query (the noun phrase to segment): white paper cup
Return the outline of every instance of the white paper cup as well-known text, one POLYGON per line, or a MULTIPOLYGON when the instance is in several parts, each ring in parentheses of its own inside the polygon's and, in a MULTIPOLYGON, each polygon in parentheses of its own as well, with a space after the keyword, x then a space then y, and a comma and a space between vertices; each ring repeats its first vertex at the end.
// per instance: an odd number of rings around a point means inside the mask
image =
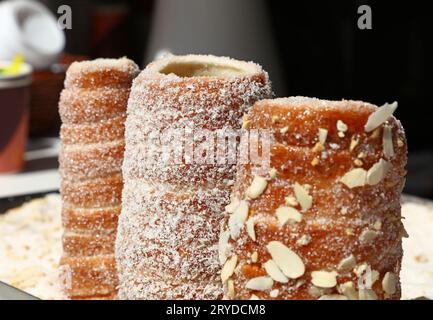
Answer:
POLYGON ((11 60, 15 55, 19 53, 24 55, 26 62, 30 63, 35 69, 45 69, 55 62, 65 46, 65 36, 62 30, 58 26, 55 16, 46 8, 41 4, 37 2, 28 0, 11 0, 0 3, 0 60, 11 60))

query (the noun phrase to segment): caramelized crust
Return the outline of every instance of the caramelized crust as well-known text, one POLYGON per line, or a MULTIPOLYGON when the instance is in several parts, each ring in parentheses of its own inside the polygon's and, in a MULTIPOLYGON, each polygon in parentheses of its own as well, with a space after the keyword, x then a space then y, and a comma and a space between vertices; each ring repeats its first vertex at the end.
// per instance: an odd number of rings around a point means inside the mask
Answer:
MULTIPOLYGON (((249 299, 254 296, 263 299, 313 299, 335 297, 350 299, 400 299, 400 284, 398 280, 402 256, 401 239, 404 231, 401 219, 400 197, 404 184, 407 149, 405 136, 401 123, 392 116, 374 132, 366 132, 364 127, 371 114, 377 110, 376 106, 356 101, 327 101, 309 98, 294 97, 285 99, 263 100, 254 105, 249 115, 251 129, 271 129, 270 172, 261 176, 266 179, 265 188, 257 197, 249 197, 256 168, 251 165, 240 165, 232 197, 246 200, 248 205, 248 220, 254 224, 255 241, 251 237, 245 225, 241 228, 238 236, 230 236, 226 242, 222 232, 220 252, 225 258, 237 257, 236 268, 225 282, 226 297, 237 299, 249 299), (264 265, 270 260, 275 261, 280 271, 290 267, 287 259, 283 262, 272 256, 267 246, 273 241, 277 241, 297 255, 305 268, 303 274, 290 277, 286 275, 286 282, 277 281, 273 272, 268 273, 264 265), (349 172, 361 168, 368 171, 381 160, 387 160, 390 166, 380 181, 371 185, 367 183, 351 188, 340 180, 349 172), (390 128, 394 153, 390 158, 384 151, 383 132, 385 125, 390 128), (260 291, 248 281, 257 277, 273 278, 273 284, 260 291), (317 271, 325 271, 327 277, 336 279, 336 283, 328 287, 316 279, 317 271), (282 207, 291 208, 289 213, 298 212, 285 222, 278 219, 277 210, 282 207), (305 197, 297 195, 294 189, 297 183, 311 200, 311 206, 301 207, 305 197), (319 128, 326 129, 328 133, 322 149, 317 146, 319 128), (345 292, 343 283, 352 282, 356 293, 352 295, 345 292), (341 262, 351 256, 355 259, 347 269, 341 268, 341 262), (373 282, 370 288, 360 286, 360 280, 373 282), (340 125, 338 131, 337 124, 340 120, 348 126, 340 125), (393 288, 392 293, 384 291, 385 286, 389 292, 389 285, 393 288), (394 281, 390 281, 387 273, 391 273, 394 281), (361 274, 354 272, 366 268, 361 274), (353 138, 359 142, 354 147, 353 138)), ((231 231, 228 221, 232 215, 227 214, 224 230, 231 231)))

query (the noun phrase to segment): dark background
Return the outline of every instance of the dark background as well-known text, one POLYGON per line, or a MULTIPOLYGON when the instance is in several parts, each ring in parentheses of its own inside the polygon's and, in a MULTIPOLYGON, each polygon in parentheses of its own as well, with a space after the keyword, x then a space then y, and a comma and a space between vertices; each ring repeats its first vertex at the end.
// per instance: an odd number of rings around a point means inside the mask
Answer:
MULTIPOLYGON (((239 19, 239 27, 247 20, 252 3, 261 2, 270 25, 275 46, 268 49, 277 51, 278 69, 284 79, 276 88, 277 96, 302 95, 330 99, 359 99, 380 105, 386 102, 399 101, 399 106, 396 115, 402 122, 406 130, 410 153, 408 182, 406 192, 433 198, 433 131, 431 74, 433 74, 432 25, 429 1, 407 1, 402 4, 392 1, 305 1, 249 0, 239 19), (372 8, 373 30, 361 30, 357 28, 358 7, 365 4, 372 8)), ((73 29, 67 31, 67 52, 92 57, 117 57, 125 55, 133 59, 142 67, 151 59, 146 55, 157 0, 118 0, 95 1, 83 0, 43 0, 54 12, 61 3, 71 5, 73 12, 73 29), (123 16, 114 24, 104 28, 104 19, 94 19, 98 14, 104 16, 109 10, 122 12, 123 16)), ((252 59, 254 52, 246 52, 235 58, 252 59)), ((203 9, 204 21, 214 13, 203 9)), ((273 62, 258 60, 267 69, 273 62)), ((255 34, 251 33, 249 38, 242 41, 255 41, 255 34)), ((163 23, 167 26, 173 21, 168 20, 163 23)), ((185 36, 195 37, 194 32, 185 36)), ((189 0, 178 0, 185 3, 189 0)), ((185 15, 184 19, 192 18, 185 15)))

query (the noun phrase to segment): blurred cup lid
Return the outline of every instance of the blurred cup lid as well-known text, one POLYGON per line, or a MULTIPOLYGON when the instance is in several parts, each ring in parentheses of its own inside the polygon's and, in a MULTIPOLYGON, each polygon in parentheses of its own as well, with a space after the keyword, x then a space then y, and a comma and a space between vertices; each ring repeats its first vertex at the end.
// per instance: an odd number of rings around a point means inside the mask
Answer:
MULTIPOLYGON (((5 75, 0 73, 0 89, 5 88, 9 88, 26 86, 32 83, 32 73, 33 69, 31 65, 27 63, 23 63, 20 68, 19 72, 15 74, 9 74, 5 75)), ((9 66, 11 63, 11 61, 0 60, 0 68, 9 66)))

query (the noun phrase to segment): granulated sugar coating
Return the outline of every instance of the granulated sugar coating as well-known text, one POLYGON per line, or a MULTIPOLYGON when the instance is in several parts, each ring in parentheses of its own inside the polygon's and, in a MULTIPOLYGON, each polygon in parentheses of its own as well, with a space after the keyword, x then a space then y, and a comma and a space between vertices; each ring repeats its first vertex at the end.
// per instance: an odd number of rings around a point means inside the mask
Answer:
POLYGON ((399 299, 401 294, 399 276, 402 257, 402 237, 405 233, 401 220, 400 198, 406 174, 407 148, 404 131, 399 121, 392 116, 387 118, 372 132, 366 132, 364 127, 370 117, 377 117, 378 107, 359 101, 330 101, 301 97, 263 100, 254 105, 249 115, 251 129, 271 129, 272 133, 270 172, 261 178, 255 177, 253 165, 239 165, 233 196, 233 203, 227 216, 219 247, 222 263, 227 273, 225 279, 225 294, 230 299, 249 299, 254 296, 263 299, 399 299), (394 155, 389 157, 384 151, 383 126, 388 126, 391 131, 391 142, 395 151, 394 155), (235 268, 229 268, 234 258, 236 262, 235 268))
POLYGON ((60 274, 66 296, 73 299, 106 299, 115 297, 117 282, 114 254, 114 243, 117 230, 117 219, 120 212, 121 194, 123 185, 121 171, 124 149, 124 121, 126 117, 126 109, 132 81, 139 72, 138 67, 129 59, 102 59, 73 63, 67 71, 65 86, 60 98, 59 107, 62 123, 60 135, 62 143, 59 157, 61 181, 62 215, 65 231, 63 238, 63 255, 61 261, 60 274))
MULTIPOLYGON (((229 199, 230 187, 233 183, 235 172, 233 164, 213 165, 202 165, 186 162, 184 157, 181 163, 162 162, 158 157, 150 159, 146 156, 152 148, 159 152, 165 145, 156 145, 148 139, 150 135, 170 129, 188 128, 214 130, 225 128, 240 129, 243 115, 255 101, 272 96, 267 73, 257 64, 210 56, 190 55, 170 57, 151 63, 134 81, 128 104, 125 138, 126 146, 123 168, 124 186, 116 249, 119 277, 119 299, 216 299, 222 297, 217 248, 222 212, 229 199)), ((199 145, 195 140, 187 146, 195 148, 199 145)), ((182 140, 174 140, 180 145, 187 144, 182 140)))

